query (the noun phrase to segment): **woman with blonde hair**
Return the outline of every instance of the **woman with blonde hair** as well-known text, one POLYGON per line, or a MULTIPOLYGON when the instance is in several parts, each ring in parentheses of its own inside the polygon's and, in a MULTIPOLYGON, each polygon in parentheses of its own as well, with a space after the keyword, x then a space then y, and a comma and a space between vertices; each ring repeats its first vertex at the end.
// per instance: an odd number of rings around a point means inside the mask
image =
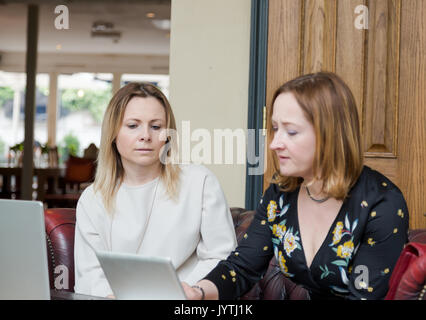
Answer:
POLYGON ((113 294, 97 259, 95 251, 107 251, 122 252, 153 256, 170 257, 181 280, 192 285, 207 274, 220 260, 225 258, 237 246, 231 214, 218 180, 209 170, 200 165, 178 165, 177 158, 176 123, 168 100, 160 90, 150 83, 130 83, 120 89, 112 98, 104 115, 95 182, 82 193, 77 206, 77 218, 75 238, 75 292, 97 296, 112 296, 113 294))
POLYGON ((186 294, 192 299, 208 298, 213 299, 234 299, 248 291, 266 272, 270 259, 275 256, 283 275, 306 288, 311 299, 383 299, 387 293, 389 279, 396 262, 408 238, 408 210, 402 193, 388 178, 364 165, 358 115, 354 98, 350 90, 338 76, 332 73, 321 72, 301 76, 286 83, 275 91, 271 116, 272 127, 268 129, 273 138, 269 147, 275 162, 276 172, 257 209, 254 219, 239 246, 198 284, 201 289, 185 286, 186 294))

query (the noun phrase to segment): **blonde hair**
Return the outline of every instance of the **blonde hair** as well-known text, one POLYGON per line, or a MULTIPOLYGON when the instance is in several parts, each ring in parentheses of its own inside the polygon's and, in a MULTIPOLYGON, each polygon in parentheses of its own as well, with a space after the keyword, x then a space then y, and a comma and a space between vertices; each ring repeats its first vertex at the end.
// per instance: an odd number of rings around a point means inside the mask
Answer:
MULTIPOLYGON (((170 105, 164 94, 155 86, 149 83, 144 83, 132 82, 119 89, 112 98, 105 112, 102 124, 101 140, 97 163, 97 169, 94 184, 94 191, 101 194, 105 208, 110 215, 115 209, 115 200, 116 194, 123 181, 124 171, 120 155, 117 148, 115 141, 122 123, 125 111, 128 103, 134 97, 153 97, 159 101, 164 108, 166 116, 166 127, 169 132, 176 131, 176 125, 174 116, 170 105)), ((172 199, 177 197, 178 189, 180 169, 175 161, 161 161, 161 171, 160 178, 165 185, 168 194, 172 199)), ((167 135, 165 154, 173 160, 178 155, 176 135, 167 135)))
MULTIPOLYGON (((346 198, 350 189, 356 182, 362 170, 363 159, 359 120, 358 113, 354 97, 347 85, 337 75, 327 72, 320 72, 312 74, 304 75, 287 82, 276 90, 273 97, 273 103, 281 93, 292 93, 303 111, 306 118, 314 127, 316 139, 316 147, 313 165, 313 171, 314 181, 319 180, 323 181, 322 192, 341 201, 346 198)), ((283 191, 293 191, 303 182, 303 178, 282 176, 279 172, 279 167, 275 153, 268 149, 273 159, 275 173, 272 179, 272 183, 277 183, 283 191)), ((273 134, 272 128, 268 128, 269 134, 273 134)), ((272 109, 269 116, 272 116, 272 109)))

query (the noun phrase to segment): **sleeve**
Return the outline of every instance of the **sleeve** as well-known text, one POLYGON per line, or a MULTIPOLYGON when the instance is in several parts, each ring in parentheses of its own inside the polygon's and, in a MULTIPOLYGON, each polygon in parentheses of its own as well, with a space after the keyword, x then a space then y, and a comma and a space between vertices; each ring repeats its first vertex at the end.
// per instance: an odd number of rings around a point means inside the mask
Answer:
POLYGON ((349 280, 349 299, 384 299, 388 290, 388 285, 390 277, 401 252, 408 240, 408 211, 407 206, 402 194, 398 188, 394 187, 386 192, 384 196, 370 211, 363 237, 360 242, 358 250, 355 255, 349 280))
POLYGON ((93 206, 93 201, 92 197, 87 197, 87 193, 81 196, 77 205, 76 212, 76 223, 74 248, 75 270, 75 292, 82 294, 105 297, 113 293, 105 276, 98 260, 96 256, 95 251, 107 249, 98 232, 89 217, 91 210, 96 210, 93 206))
POLYGON ((204 180, 202 196, 202 213, 200 231, 200 239, 196 250, 198 261, 192 272, 186 277, 186 281, 190 284, 194 284, 201 279, 216 266, 221 259, 225 259, 236 246, 237 244, 233 222, 230 210, 228 206, 222 189, 218 180, 212 173, 208 173, 204 180))
POLYGON ((265 192, 257 209, 253 220, 235 251, 230 254, 226 260, 220 262, 205 278, 213 282, 219 290, 219 300, 229 300, 238 298, 251 289, 263 276, 267 270, 269 262, 273 256, 272 239, 271 229, 269 227, 266 208, 269 201, 275 193, 274 189, 275 185, 271 185, 265 192))

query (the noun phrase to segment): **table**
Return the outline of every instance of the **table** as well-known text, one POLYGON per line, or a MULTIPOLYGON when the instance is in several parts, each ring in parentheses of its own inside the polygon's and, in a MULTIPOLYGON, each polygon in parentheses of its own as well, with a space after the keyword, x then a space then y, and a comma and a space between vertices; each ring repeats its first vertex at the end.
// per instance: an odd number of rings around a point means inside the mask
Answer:
POLYGON ((79 294, 71 292, 55 290, 56 289, 51 289, 50 293, 51 295, 51 300, 113 300, 113 299, 87 295, 79 294))
MULTIPOLYGON (((46 182, 47 184, 47 192, 54 193, 58 185, 58 178, 65 176, 65 167, 48 167, 44 168, 34 168, 34 176, 37 177, 37 193, 36 200, 43 201, 46 193, 46 182)), ((0 193, 0 198, 11 198, 13 192, 11 184, 11 179, 14 175, 16 182, 16 189, 19 190, 21 181, 22 167, 0 167, 0 175, 3 181, 2 189, 0 193)))

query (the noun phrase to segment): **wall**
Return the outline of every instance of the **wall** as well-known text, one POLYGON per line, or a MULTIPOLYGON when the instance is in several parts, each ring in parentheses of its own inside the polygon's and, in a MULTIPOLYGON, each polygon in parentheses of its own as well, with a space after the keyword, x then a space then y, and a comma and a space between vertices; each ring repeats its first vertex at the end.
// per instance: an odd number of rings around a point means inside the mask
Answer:
MULTIPOLYGON (((214 129, 230 129, 237 133, 236 129, 247 129, 247 119, 249 71, 250 25, 251 1, 243 0, 172 0, 170 59, 170 98, 177 122, 178 130, 180 137, 187 131, 187 126, 181 121, 190 121, 190 130, 193 140, 190 145, 187 140, 185 147, 181 142, 181 148, 189 150, 196 154, 197 145, 211 138, 211 164, 205 165, 216 174, 223 188, 230 206, 244 206, 245 182, 246 167, 245 162, 245 147, 243 152, 244 159, 241 164, 237 163, 237 138, 233 142, 233 164, 214 164, 214 129), (201 135, 197 137, 195 135, 200 128, 208 129, 208 134, 201 135)), ((201 151, 199 155, 210 157, 201 151)))

